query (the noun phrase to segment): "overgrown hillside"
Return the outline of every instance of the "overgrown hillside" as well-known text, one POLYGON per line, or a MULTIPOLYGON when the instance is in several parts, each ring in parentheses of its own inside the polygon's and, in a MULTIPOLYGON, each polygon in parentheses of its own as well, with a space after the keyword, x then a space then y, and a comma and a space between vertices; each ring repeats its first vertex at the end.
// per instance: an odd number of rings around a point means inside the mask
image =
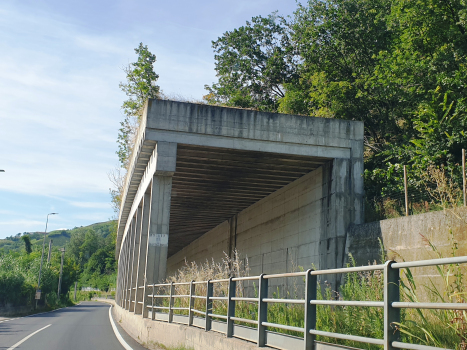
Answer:
MULTIPOLYGON (((46 237, 46 246, 42 271, 40 288, 44 297, 40 302, 55 305, 60 302, 66 302, 68 293, 73 287, 75 282, 78 282, 78 287, 92 287, 107 290, 114 288, 116 277, 115 244, 117 225, 116 221, 110 221, 72 229, 72 230, 53 231, 46 237), (61 247, 65 247, 66 251, 64 258, 61 301, 57 300, 57 294, 61 257, 61 247), (48 243, 51 238, 53 242, 50 262, 47 262, 48 248, 48 243)), ((26 234, 6 238, 0 241, 0 306, 5 304, 22 305, 33 305, 35 291, 38 287, 38 280, 42 249, 42 235, 38 233, 26 234)))
MULTIPOLYGON (((108 222, 96 223, 91 225, 78 227, 67 230, 55 230, 48 233, 46 240, 46 245, 49 239, 53 239, 53 246, 61 248, 66 246, 66 245, 70 240, 71 236, 75 233, 84 232, 91 229, 92 230, 104 238, 106 238, 111 232, 113 225, 115 225, 115 221, 106 221, 108 222)), ((37 248, 38 245, 41 250, 43 235, 39 232, 25 232, 23 233, 18 233, 17 235, 8 237, 4 239, 0 239, 0 256, 11 251, 19 252, 24 249, 24 243, 21 239, 21 236, 25 235, 29 235, 33 250, 37 248)))

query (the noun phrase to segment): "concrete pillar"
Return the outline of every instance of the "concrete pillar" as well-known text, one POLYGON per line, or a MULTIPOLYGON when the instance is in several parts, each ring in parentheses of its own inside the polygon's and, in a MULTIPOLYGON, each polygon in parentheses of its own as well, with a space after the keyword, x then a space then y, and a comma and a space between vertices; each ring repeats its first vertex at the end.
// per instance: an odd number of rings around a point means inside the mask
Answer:
POLYGON ((146 258, 147 240, 149 211, 150 207, 150 193, 146 193, 142 200, 141 216, 140 225, 140 235, 139 242, 140 242, 138 255, 137 262, 136 281, 135 306, 134 310, 135 314, 142 314, 143 312, 143 296, 145 292, 145 288, 139 288, 145 286, 145 278, 144 278, 146 258))
POLYGON ((352 199, 352 203, 350 203, 353 210, 351 217, 352 224, 363 224, 365 219, 364 214, 364 181, 363 177, 364 167, 363 155, 364 151, 364 147, 363 142, 359 141, 351 140, 351 165, 350 173, 351 179, 352 199))
MULTIPOLYGON (((155 149, 156 169, 151 183, 150 206, 148 216, 148 233, 145 268, 145 277, 146 281, 145 285, 158 283, 164 280, 166 276, 170 212, 172 181, 172 176, 175 170, 177 145, 173 143, 162 142, 158 142, 155 149)), ((148 294, 145 287, 144 295, 145 301, 144 306, 152 304, 147 297, 148 294)), ((143 317, 147 317, 147 307, 144 307, 143 313, 143 317)))
POLYGON ((130 244, 132 228, 134 224, 134 222, 132 218, 131 221, 127 234, 125 238, 125 257, 123 269, 124 273, 124 301, 123 306, 126 310, 127 309, 128 303, 128 288, 129 282, 128 284, 129 272, 129 266, 130 244))
POLYGON ((122 259, 121 270, 122 271, 121 278, 121 305, 119 305, 123 308, 125 304, 125 285, 126 267, 126 263, 127 259, 126 254, 127 249, 126 248, 126 239, 125 239, 122 244, 122 251, 121 255, 122 259))
POLYGON ((136 213, 134 217, 133 217, 131 226, 128 232, 127 247, 128 245, 128 251, 127 255, 128 259, 126 270, 127 268, 126 287, 126 309, 129 310, 130 308, 130 301, 131 281, 132 275, 133 259, 134 245, 134 241, 136 222, 136 213))
POLYGON ((121 250, 118 259, 118 270, 117 289, 117 304, 121 306, 122 301, 123 281, 122 274, 123 276, 123 252, 121 248, 121 250))
MULTIPOLYGON (((126 306, 126 295, 127 289, 126 291, 127 285, 126 281, 127 273, 127 261, 128 263, 127 254, 128 251, 127 246, 128 238, 128 234, 126 235, 123 241, 123 252, 122 273, 122 307, 125 308, 126 306)), ((130 226, 131 228, 131 224, 130 222, 130 226)))
POLYGON ((135 307, 136 281, 137 277, 138 259, 140 248, 141 221, 142 208, 138 207, 136 214, 134 227, 133 234, 133 248, 131 253, 132 257, 131 261, 132 261, 130 268, 131 270, 130 288, 129 299, 129 311, 134 313, 135 307))
MULTIPOLYGON (((356 155, 350 159, 334 159, 323 166, 323 175, 321 227, 321 232, 319 246, 320 257, 319 262, 319 269, 325 269, 340 268, 344 266, 346 261, 346 242, 347 232, 351 224, 360 224, 363 220, 363 163, 360 152, 363 152, 363 145, 360 149, 354 144, 356 155)), ((338 275, 323 276, 331 285, 333 290, 337 290, 341 277, 338 275)))
POLYGON ((118 305, 122 306, 123 300, 123 274, 124 258, 124 254, 123 245, 122 243, 121 253, 120 251, 119 260, 119 264, 118 283, 118 305))
POLYGON ((121 282, 121 256, 119 256, 118 259, 117 266, 118 264, 117 277, 116 286, 115 301, 117 305, 120 305, 120 300, 121 282))

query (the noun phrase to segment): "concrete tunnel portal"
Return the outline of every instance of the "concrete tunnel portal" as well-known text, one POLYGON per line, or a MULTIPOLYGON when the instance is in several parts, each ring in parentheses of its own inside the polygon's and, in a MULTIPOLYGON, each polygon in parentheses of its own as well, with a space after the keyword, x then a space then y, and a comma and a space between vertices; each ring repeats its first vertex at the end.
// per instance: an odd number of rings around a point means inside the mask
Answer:
MULTIPOLYGON (((297 256, 303 253, 303 247, 310 251, 306 257, 297 258, 306 264, 312 263, 321 268, 335 268, 343 264, 346 231, 349 225, 361 223, 363 218, 363 123, 359 122, 268 113, 248 110, 160 100, 149 100, 142 119, 125 184, 118 226, 116 254, 118 259, 117 302, 138 313, 144 313, 145 285, 163 281, 169 269, 173 270, 181 258, 191 254, 199 258, 219 255, 219 250, 231 249, 222 241, 213 248, 203 247, 203 256, 194 250, 205 241, 215 241, 224 234, 220 227, 232 217, 239 217, 245 228, 243 235, 245 246, 253 256, 257 247, 262 253, 261 269, 265 272, 263 247, 268 239, 282 239, 283 245, 297 250, 297 256), (281 202, 293 204, 281 211, 275 210, 281 202), (268 229, 276 232, 268 237, 268 229), (286 238, 298 236, 296 240, 286 238), (277 227, 271 226, 274 221, 277 227)), ((267 273, 280 273, 272 262, 267 273)))

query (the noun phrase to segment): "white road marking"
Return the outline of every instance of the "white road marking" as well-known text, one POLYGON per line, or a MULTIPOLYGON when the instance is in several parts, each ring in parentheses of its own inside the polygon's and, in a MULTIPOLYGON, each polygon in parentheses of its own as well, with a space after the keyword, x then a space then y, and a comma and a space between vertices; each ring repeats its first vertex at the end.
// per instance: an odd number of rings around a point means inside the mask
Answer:
POLYGON ((41 331, 52 325, 50 324, 32 333, 21 340, 15 344, 11 347, 6 350, 12 350, 16 348, 31 337, 41 331))
MULTIPOLYGON (((113 320, 111 313, 112 305, 109 309, 109 318, 114 332, 117 338, 123 347, 127 350, 133 350, 125 341, 121 335, 120 334, 113 320)), ((9 348, 8 350, 10 350, 9 348)))

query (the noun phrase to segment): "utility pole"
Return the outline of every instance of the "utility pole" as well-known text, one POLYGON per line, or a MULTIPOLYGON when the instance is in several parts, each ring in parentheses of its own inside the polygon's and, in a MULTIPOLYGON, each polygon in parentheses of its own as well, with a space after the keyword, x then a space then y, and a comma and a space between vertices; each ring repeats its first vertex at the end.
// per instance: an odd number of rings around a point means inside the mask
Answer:
POLYGON ((407 176, 407 172, 405 164, 404 166, 404 180, 405 198, 405 215, 408 216, 409 216, 409 210, 408 195, 408 191, 407 176))
POLYGON ((49 265, 51 257, 52 245, 53 241, 51 238, 49 241, 49 248, 48 252, 47 265, 49 265))
POLYGON ((41 289, 40 291, 41 283, 40 285, 41 279, 41 275, 43 263, 44 254, 45 246, 45 239, 47 234, 48 218, 49 215, 55 215, 59 213, 49 213, 47 216, 46 226, 45 229, 43 241, 42 251, 40 267, 39 273, 38 284, 38 288, 36 291, 36 298, 35 296, 36 302, 36 309, 37 307, 38 301, 41 297, 41 289))
POLYGON ((466 190, 466 173, 465 154, 465 149, 462 149, 462 165, 463 183, 463 205, 465 206, 467 205, 466 190))
POLYGON ((77 282, 75 282, 74 293, 74 300, 76 303, 77 289, 77 282))
POLYGON ((62 248, 61 251, 62 252, 61 259, 60 273, 58 287, 58 291, 57 295, 59 301, 60 298, 60 294, 61 288, 62 277, 63 265, 64 258, 65 248, 62 248))

